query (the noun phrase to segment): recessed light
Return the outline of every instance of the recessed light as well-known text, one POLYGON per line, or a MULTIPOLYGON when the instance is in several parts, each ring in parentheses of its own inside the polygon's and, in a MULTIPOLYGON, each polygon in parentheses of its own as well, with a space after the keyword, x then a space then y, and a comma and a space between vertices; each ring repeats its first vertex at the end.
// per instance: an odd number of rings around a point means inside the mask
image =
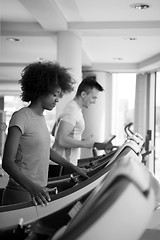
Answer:
POLYGON ((22 40, 18 38, 7 38, 8 41, 13 42, 20 42, 22 40))
POLYGON ((130 37, 129 39, 130 41, 134 41, 138 39, 134 37, 130 37))
POLYGON ((38 56, 37 61, 42 62, 44 61, 44 58, 43 57, 39 57, 38 56))
POLYGON ((127 40, 134 41, 138 39, 135 37, 124 37, 124 40, 127 40))
POLYGON ((140 10, 147 9, 151 6, 150 5, 145 3, 136 3, 129 6, 132 7, 132 8, 140 10))
POLYGON ((124 59, 120 57, 116 57, 112 59, 115 60, 117 60, 120 61, 124 59))

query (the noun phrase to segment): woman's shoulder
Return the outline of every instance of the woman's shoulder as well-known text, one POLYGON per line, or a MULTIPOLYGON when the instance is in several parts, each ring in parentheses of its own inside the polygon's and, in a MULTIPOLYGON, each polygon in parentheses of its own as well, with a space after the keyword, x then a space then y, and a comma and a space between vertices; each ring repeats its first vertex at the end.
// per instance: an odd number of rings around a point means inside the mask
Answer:
POLYGON ((27 107, 23 107, 13 113, 13 115, 15 115, 28 114, 29 112, 29 108, 27 107))
POLYGON ((31 110, 27 107, 22 107, 22 108, 14 112, 12 116, 12 119, 22 119, 25 120, 23 119, 33 118, 31 110))
POLYGON ((12 126, 16 126, 14 125, 19 126, 23 126, 25 122, 26 122, 28 118, 27 115, 27 111, 29 111, 25 108, 22 108, 14 112, 10 120, 9 124, 10 128, 12 126))

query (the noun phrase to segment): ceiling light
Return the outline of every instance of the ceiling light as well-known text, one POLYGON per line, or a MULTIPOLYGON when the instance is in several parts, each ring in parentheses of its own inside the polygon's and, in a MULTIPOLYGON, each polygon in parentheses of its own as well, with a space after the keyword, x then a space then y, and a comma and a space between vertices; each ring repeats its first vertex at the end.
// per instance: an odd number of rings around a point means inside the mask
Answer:
POLYGON ((124 37, 124 40, 127 40, 134 41, 138 39, 135 37, 124 37))
POLYGON ((130 37, 129 39, 130 41, 134 41, 138 39, 134 37, 130 37))
POLYGON ((13 42, 20 42, 22 40, 18 38, 7 38, 8 41, 13 42))
POLYGON ((38 56, 37 61, 42 62, 44 61, 44 58, 43 57, 39 57, 38 56))
POLYGON ((120 57, 116 57, 112 59, 115 60, 117 60, 120 61, 124 59, 120 57))
POLYGON ((136 3, 129 6, 135 9, 141 10, 146 9, 150 7, 150 5, 145 3, 136 3))

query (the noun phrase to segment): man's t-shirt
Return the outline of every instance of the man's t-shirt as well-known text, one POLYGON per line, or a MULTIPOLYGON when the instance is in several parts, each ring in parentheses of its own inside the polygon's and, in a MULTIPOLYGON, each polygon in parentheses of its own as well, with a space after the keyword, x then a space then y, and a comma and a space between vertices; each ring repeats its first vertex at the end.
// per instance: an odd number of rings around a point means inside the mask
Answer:
MULTIPOLYGON (((74 100, 71 101, 71 102, 67 104, 59 118, 58 117, 59 122, 62 121, 68 122, 74 126, 73 131, 71 134, 71 137, 77 140, 81 140, 82 134, 84 130, 85 126, 82 110, 74 100)), ((53 146, 53 149, 62 156, 72 163, 72 164, 77 165, 77 161, 80 157, 80 148, 64 148, 58 144, 56 140, 56 135, 55 138, 55 142, 53 146)))

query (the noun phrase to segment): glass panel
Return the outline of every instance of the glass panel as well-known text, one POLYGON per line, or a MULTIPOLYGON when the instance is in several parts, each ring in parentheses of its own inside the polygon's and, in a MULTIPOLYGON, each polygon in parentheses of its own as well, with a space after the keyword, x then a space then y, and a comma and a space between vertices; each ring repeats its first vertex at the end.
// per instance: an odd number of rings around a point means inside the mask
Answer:
POLYGON ((134 110, 135 96, 136 78, 136 74, 134 73, 120 73, 116 74, 113 74, 113 100, 112 98, 113 103, 112 122, 112 133, 116 135, 114 142, 118 145, 122 144, 126 138, 126 135, 124 131, 124 127, 129 123, 134 121, 134 110))
POLYGON ((156 77, 156 120, 155 137, 155 175, 159 182, 160 182, 160 93, 159 95, 160 89, 160 72, 157 72, 156 77))

